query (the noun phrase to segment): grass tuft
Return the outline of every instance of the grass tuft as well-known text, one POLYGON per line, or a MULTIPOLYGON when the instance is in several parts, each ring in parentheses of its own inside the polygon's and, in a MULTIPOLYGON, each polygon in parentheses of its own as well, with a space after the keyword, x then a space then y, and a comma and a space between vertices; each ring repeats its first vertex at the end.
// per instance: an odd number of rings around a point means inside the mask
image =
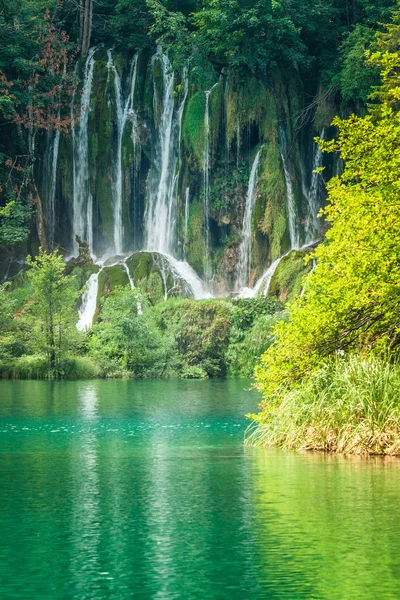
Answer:
POLYGON ((400 455, 400 366, 376 357, 362 358, 357 355, 345 359, 341 358, 317 371, 302 386, 284 394, 281 401, 263 402, 261 414, 251 417, 255 419, 246 432, 246 445, 251 446, 279 446, 286 449, 327 451, 348 454, 357 454, 400 455))

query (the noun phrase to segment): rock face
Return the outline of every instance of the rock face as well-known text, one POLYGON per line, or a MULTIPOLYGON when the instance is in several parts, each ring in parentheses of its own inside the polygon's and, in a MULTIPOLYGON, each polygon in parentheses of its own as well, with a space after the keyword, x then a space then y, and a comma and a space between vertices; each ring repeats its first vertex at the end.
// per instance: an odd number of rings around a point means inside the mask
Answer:
MULTIPOLYGON (((251 240, 248 272, 255 281, 270 263, 290 250, 294 231, 300 246, 318 236, 319 223, 314 213, 324 201, 323 184, 313 174, 318 156, 313 138, 324 130, 328 138, 331 113, 318 103, 309 122, 299 131, 297 121, 298 115, 316 92, 309 81, 306 87, 295 70, 281 74, 276 70, 266 82, 249 73, 246 77, 226 70, 218 80, 210 64, 210 78, 216 84, 207 91, 198 86, 190 71, 172 74, 163 53, 142 51, 133 63, 127 56, 108 53, 99 47, 95 53, 86 136, 87 199, 81 217, 92 237, 91 248, 80 246, 79 263, 91 264, 90 250, 98 257, 117 248, 123 252, 142 251, 142 256, 131 261, 133 271, 147 274, 139 277, 154 295, 190 295, 187 284, 169 275, 164 277, 162 259, 158 267, 154 254, 146 259, 146 250, 159 250, 171 254, 175 259, 186 260, 215 294, 234 292, 251 168, 261 147, 251 214, 251 240), (162 232, 169 248, 158 248, 154 229, 164 217, 167 232, 162 232), (150 215, 150 206, 157 207, 155 216, 150 215)), ((54 231, 55 243, 71 251, 77 161, 83 160, 70 136, 62 136, 59 144, 55 190, 56 225, 54 231)), ((46 222, 48 209, 45 191, 50 174, 43 170, 39 177, 46 222)), ((329 177, 336 165, 326 164, 324 178, 329 177)))

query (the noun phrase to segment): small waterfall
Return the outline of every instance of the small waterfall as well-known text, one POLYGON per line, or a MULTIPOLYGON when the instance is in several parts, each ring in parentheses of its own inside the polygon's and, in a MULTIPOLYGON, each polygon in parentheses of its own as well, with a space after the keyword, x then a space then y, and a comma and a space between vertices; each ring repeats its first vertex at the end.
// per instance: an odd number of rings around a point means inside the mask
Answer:
POLYGON ((75 97, 73 98, 72 107, 72 124, 73 166, 73 211, 72 244, 75 254, 78 250, 78 246, 75 240, 75 235, 79 235, 84 240, 93 239, 92 224, 87 222, 87 205, 89 198, 89 177, 88 144, 88 128, 91 93, 95 61, 94 58, 95 48, 89 50, 84 71, 84 80, 80 106, 80 119, 76 129, 73 114, 75 97))
POLYGON ((126 262, 125 260, 122 264, 123 267, 127 274, 129 283, 132 291, 133 290, 135 289, 133 279, 131 276, 128 265, 127 266, 126 262))
POLYGON ((279 135, 279 141, 280 151, 284 173, 287 197, 287 210, 289 230, 290 240, 290 248, 293 249, 298 248, 300 244, 299 233, 297 221, 297 214, 295 198, 287 158, 287 146, 285 130, 280 124, 278 129, 279 135))
POLYGON ((163 80, 163 93, 160 119, 158 128, 158 138, 155 144, 153 162, 148 182, 148 196, 145 216, 146 246, 149 251, 173 253, 175 249, 176 215, 176 195, 174 191, 176 184, 176 172, 178 161, 181 121, 186 98, 184 94, 184 99, 178 112, 178 118, 174 120, 174 74, 168 57, 159 47, 152 60, 153 67, 154 111, 156 121, 159 111, 155 71, 155 66, 157 62, 161 65, 163 80))
POLYGON ((279 264, 283 257, 287 255, 288 253, 274 260, 268 268, 256 283, 253 289, 253 296, 257 296, 261 292, 263 296, 267 296, 268 294, 272 278, 279 264))
POLYGON ((98 284, 100 271, 91 275, 88 280, 86 286, 87 286, 82 296, 81 306, 79 310, 79 319, 77 325, 77 329, 80 331, 85 331, 91 328, 96 310, 98 290, 98 284))
POLYGON ((187 282, 192 292, 195 299, 202 299, 211 297, 207 291, 202 281, 191 266, 185 261, 180 261, 167 254, 163 254, 173 271, 182 279, 187 282))
MULTIPOLYGON (((311 175, 311 180, 309 190, 305 189, 304 178, 303 179, 303 192, 308 204, 308 213, 305 226, 306 242, 310 243, 315 240, 318 235, 320 229, 320 225, 318 215, 320 208, 320 200, 323 183, 323 181, 320 173, 313 172, 323 165, 323 154, 319 146, 315 143, 314 148, 313 171, 311 175)), ((325 136, 325 130, 323 129, 320 136, 322 140, 325 136)))
POLYGON ((188 243, 188 233, 189 211, 189 198, 190 188, 186 186, 185 195, 185 199, 184 220, 184 233, 183 237, 184 243, 184 252, 186 255, 188 243))
POLYGON ((208 282, 211 276, 210 269, 209 244, 209 214, 210 184, 209 176, 210 168, 210 130, 209 107, 209 101, 211 93, 218 83, 218 81, 210 90, 205 91, 205 104, 204 127, 204 138, 205 142, 204 146, 203 173, 203 217, 204 221, 203 234, 203 243, 204 249, 203 266, 205 278, 208 282))
POLYGON ((262 147, 258 151, 253 162, 250 174, 246 198, 242 229, 242 238, 239 249, 239 257, 238 272, 236 284, 239 289, 248 284, 250 278, 251 256, 251 224, 256 195, 256 189, 258 177, 258 168, 262 147))
POLYGON ((56 193, 57 173, 58 157, 60 141, 60 132, 59 130, 55 132, 52 147, 51 176, 50 190, 49 197, 49 225, 48 240, 50 249, 53 250, 54 249, 55 227, 56 218, 55 213, 55 199, 56 193))
POLYGON ((122 147, 123 135, 129 112, 133 112, 133 104, 136 82, 138 55, 134 56, 131 67, 130 82, 130 91, 128 97, 124 103, 121 80, 113 61, 112 50, 107 51, 108 60, 107 65, 108 73, 112 72, 114 80, 116 111, 117 139, 117 150, 114 168, 113 205, 114 229, 114 250, 119 255, 123 250, 123 226, 122 221, 123 189, 122 156, 122 147))

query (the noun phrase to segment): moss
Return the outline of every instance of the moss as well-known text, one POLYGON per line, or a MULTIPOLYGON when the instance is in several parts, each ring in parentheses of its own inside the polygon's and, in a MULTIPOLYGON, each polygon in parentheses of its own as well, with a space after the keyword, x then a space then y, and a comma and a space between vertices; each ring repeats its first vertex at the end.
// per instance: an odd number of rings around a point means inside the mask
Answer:
POLYGON ((203 207, 201 201, 195 201, 190 204, 188 226, 188 246, 187 253, 188 261, 197 272, 202 272, 203 266, 203 257, 204 253, 203 238, 203 207))
POLYGON ((205 117, 205 109, 206 105, 204 92, 196 92, 189 100, 183 117, 182 132, 182 138, 184 142, 193 153, 197 160, 199 169, 203 169, 205 137, 204 121, 205 117))
POLYGON ((253 217, 253 228, 268 236, 269 246, 269 256, 270 260, 274 260, 280 256, 289 243, 287 231, 286 200, 286 190, 281 160, 277 138, 277 133, 275 129, 275 137, 267 143, 260 158, 259 177, 259 191, 256 202, 253 217))
POLYGON ((269 295, 278 298, 281 302, 291 301, 297 297, 301 292, 303 283, 303 276, 311 270, 311 263, 305 264, 305 258, 307 251, 294 250, 281 259, 275 272, 272 278, 269 291, 269 295))
POLYGON ((94 74, 92 103, 93 109, 90 115, 89 122, 90 133, 89 138, 89 158, 90 162, 89 169, 92 176, 90 185, 92 193, 97 202, 101 224, 101 229, 105 232, 108 244, 113 241, 113 196, 112 192, 113 174, 112 168, 113 162, 114 118, 116 107, 113 79, 108 73, 106 59, 96 61, 94 74))
POLYGON ((265 120, 268 116, 267 107, 271 104, 268 92, 266 88, 259 79, 252 75, 242 76, 236 71, 231 71, 226 84, 227 88, 226 93, 226 140, 229 147, 237 133, 238 125, 244 124, 255 123, 261 127, 265 120))

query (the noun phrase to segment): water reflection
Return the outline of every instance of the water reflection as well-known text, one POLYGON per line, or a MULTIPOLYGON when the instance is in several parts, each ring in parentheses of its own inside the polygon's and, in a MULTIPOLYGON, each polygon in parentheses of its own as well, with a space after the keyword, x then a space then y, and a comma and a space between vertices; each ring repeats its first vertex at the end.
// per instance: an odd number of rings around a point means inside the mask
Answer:
POLYGON ((61 382, 52 384, 0 386, 0 481, 0 579, 3 598, 100 600, 108 598, 218 600, 275 599, 397 598, 400 587, 400 556, 398 495, 400 487, 400 461, 356 460, 243 448, 244 414, 255 410, 259 398, 245 391, 241 382, 209 382, 61 382))

